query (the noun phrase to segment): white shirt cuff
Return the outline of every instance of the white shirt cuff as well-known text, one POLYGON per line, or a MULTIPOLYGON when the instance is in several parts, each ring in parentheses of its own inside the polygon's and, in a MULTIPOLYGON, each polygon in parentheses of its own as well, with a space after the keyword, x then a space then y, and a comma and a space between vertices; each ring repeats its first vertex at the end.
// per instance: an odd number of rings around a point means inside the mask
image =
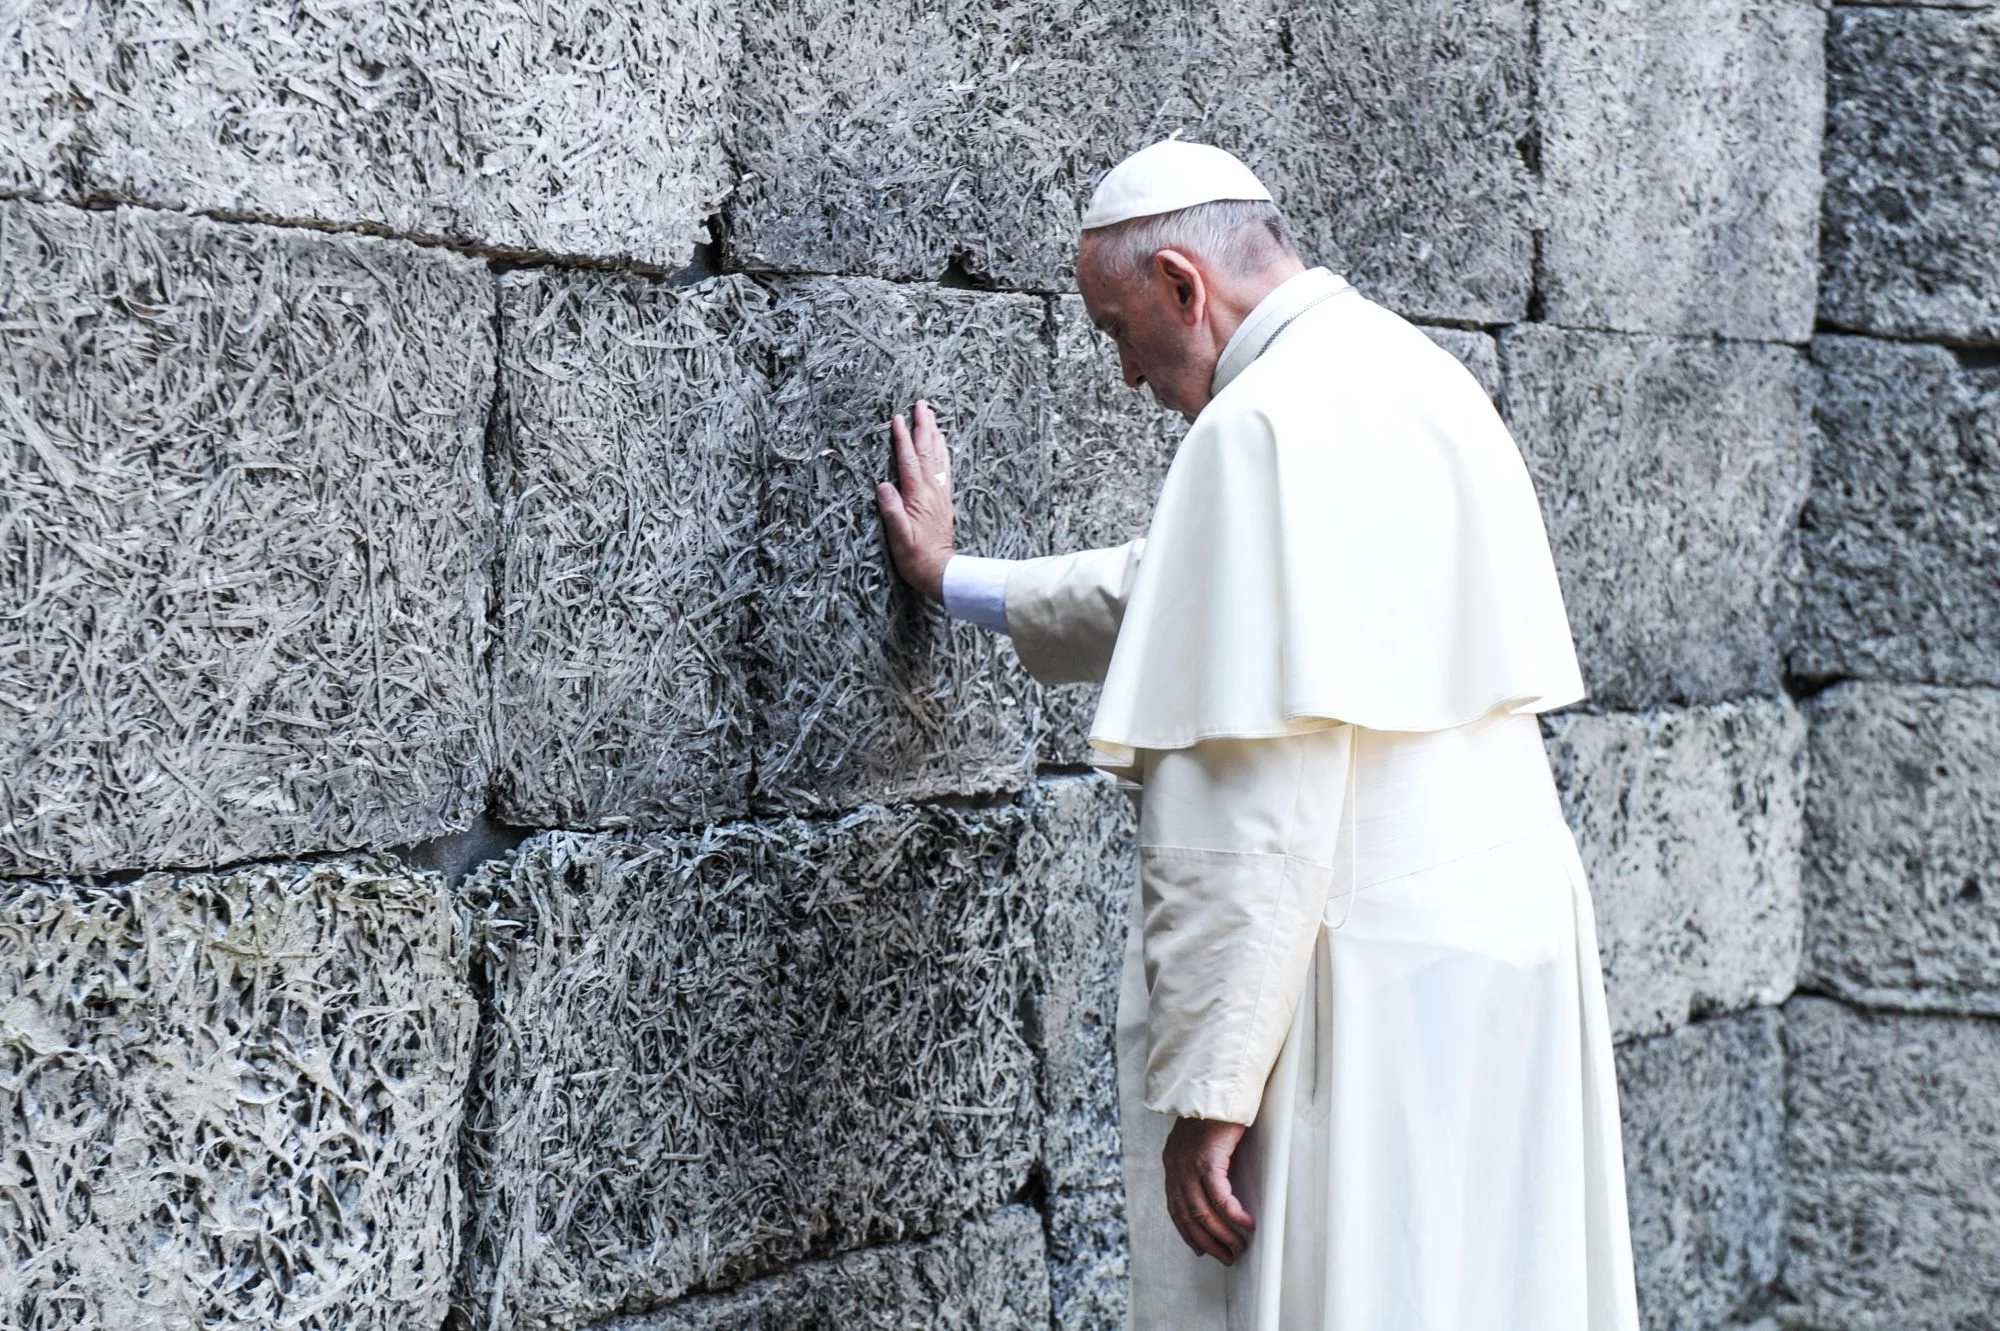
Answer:
POLYGON ((953 554, 947 562, 942 579, 942 594, 947 614, 955 619, 966 620, 999 633, 1008 633, 1005 606, 1005 594, 1008 575, 1015 561, 953 554))

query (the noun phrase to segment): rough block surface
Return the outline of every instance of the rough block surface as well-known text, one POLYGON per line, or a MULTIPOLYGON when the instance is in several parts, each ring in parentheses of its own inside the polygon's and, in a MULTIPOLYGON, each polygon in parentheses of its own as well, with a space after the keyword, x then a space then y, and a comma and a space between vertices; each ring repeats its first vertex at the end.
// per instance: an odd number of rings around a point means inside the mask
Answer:
POLYGON ((2000 691, 1845 684, 1812 699, 1812 775, 1809 798, 1807 967, 1815 985, 1868 1005, 2000 1013, 2000 691))
POLYGON ((1132 898, 1137 879, 1136 818, 1130 799, 1106 776, 1061 778, 1036 785, 1029 798, 1033 830, 1022 851, 1021 868, 1041 901, 1037 941, 1042 970, 1031 1018, 1031 1037, 1041 1060, 1041 1097, 1044 1113, 1043 1169, 1051 1189, 1078 1189, 1118 1185, 1121 1179, 1115 1040, 1116 1006, 1132 898))
POLYGON ((1696 1016, 1782 1001, 1793 990, 1799 966, 1803 917, 1800 863, 1803 823, 1805 722, 1783 701, 1760 701, 1665 713, 1554 716, 1548 722, 1550 757, 1592 889, 1614 1033, 1621 1038, 1670 1030, 1696 1016))
POLYGON ((1079 217, 1100 174, 1127 153, 1176 131, 1235 150, 1256 168, 1294 220, 1308 255, 1347 271, 1365 290, 1413 313, 1499 321, 1524 313, 1531 275, 1530 178, 1519 144, 1528 131, 1528 15, 1519 0, 1375 0, 1334 8, 1268 0, 1239 5, 1189 0, 1144 7, 1069 0, 1023 24, 1023 12, 984 0, 949 5, 756 2, 744 10, 744 74, 736 87, 744 181, 732 206, 729 244, 741 262, 795 271, 857 271, 897 278, 937 277, 953 264, 1008 285, 1047 290, 1068 286, 1079 217))
POLYGON ((87 3, 11 3, 0 9, 0 189, 51 198, 65 186, 64 168, 76 160, 80 146, 90 141, 85 113, 88 104, 78 91, 101 86, 109 41, 104 7, 87 3))
POLYGON ((1786 1202, 1782 1158, 1785 1070, 1778 1011, 1763 1007, 1620 1047, 1618 1057, 1628 1191, 1642 1320, 1648 1331, 1706 1331, 1722 1323, 1778 1273, 1786 1202))
MULTIPOLYGON (((1066 296, 1054 300, 1055 350, 1051 492, 1048 546, 1032 553, 1052 554, 1121 544, 1146 535, 1161 485, 1187 424, 1153 400, 1149 391, 1125 388, 1115 345, 1092 327, 1080 297, 1066 296)), ((1079 766, 1089 763, 1087 734, 1099 694, 1095 685, 1069 685, 1038 689, 1040 757, 1046 763, 1079 766)))
POLYGON ((1821 337, 1811 351, 1819 376, 1817 416, 1822 431, 1799 535, 1804 567, 1802 602, 1789 661, 1795 674, 2000 685, 2000 366, 1965 368, 1950 350, 1848 337, 1821 337))
POLYGON ((1596 706, 1635 709, 1667 703, 1697 703, 1779 692, 1780 644, 1788 634, 1793 527, 1806 490, 1811 460, 1811 377, 1804 356, 1786 347, 1590 333, 1522 325, 1502 336, 1505 411, 1538 489, 1591 699, 1596 706))
POLYGON ((10 1164, 0 1210, 0 1324, 53 1331, 194 1326, 239 1331, 283 1327, 314 1331, 437 1326, 446 1311, 457 1244, 459 1186, 454 1165, 477 1012, 466 978, 465 932, 451 899, 435 876, 406 874, 390 859, 363 858, 303 864, 262 864, 220 873, 150 874, 116 885, 56 879, 10 881, 0 893, 0 1150, 10 1164))
POLYGON ((493 365, 492 291, 482 266, 401 243, 215 223, 169 215, 0 202, 0 472, 0 674, 10 695, 0 710, 0 870, 15 873, 206 865, 259 856, 398 844, 466 825, 481 805, 486 768, 482 663, 490 518, 480 459, 493 365))
POLYGON ((1843 1331, 1893 1331, 1916 1327, 1989 1327, 2000 1304, 2000 1204, 1992 1182, 2000 1173, 2000 1022, 1977 1018, 1865 1015, 1834 1001, 1800 997, 1786 1006, 1785 1040, 1788 1054, 1786 1164, 1792 1183, 1783 1286, 1798 1306, 1786 1322, 1843 1331))
POLYGON ((725 1294, 694 1297, 657 1313, 602 1323, 598 1331, 908 1331, 1044 1331, 1050 1325, 1049 1280, 1041 1217, 1025 1206, 1008 1206, 987 1217, 960 1225, 933 1240, 863 1251, 829 1261, 811 1262, 725 1294))
POLYGON ((1821 317, 1837 326, 1862 331, 1992 342, 2000 339, 2000 210, 2000 8, 1954 12, 1942 7, 1881 9, 1835 6, 1828 33, 1821 317))
POLYGON ((1017 809, 870 808, 836 821, 725 825, 681 837, 543 833, 471 887, 491 897, 490 1004, 466 1163, 471 1206, 460 1306, 477 1327, 569 1326, 768 1271, 807 1256, 932 1234, 1018 1194, 1039 1147, 1035 1060, 1021 1023, 1033 975, 1038 908, 1015 862, 1026 817, 1017 809))
POLYGON ((863 802, 1020 788, 1033 773, 1033 688, 1003 636, 945 618, 942 611, 904 585, 890 567, 873 488, 894 473, 887 421, 922 398, 934 403, 951 450, 957 539, 967 550, 1003 558, 1044 552, 1049 472, 1049 369, 1044 302, 1029 297, 898 286, 866 279, 783 283, 771 321, 776 368, 767 428, 762 557, 767 590, 757 601, 754 643, 758 661, 757 800, 765 807, 794 810, 850 807, 863 802))
POLYGON ((769 302, 760 289, 737 277, 674 288, 599 275, 540 271, 503 278, 497 483, 505 496, 500 640, 496 663, 496 791, 502 816, 523 826, 656 826, 721 820, 745 810, 750 759, 747 635, 761 576, 757 561, 759 429, 767 386, 754 341, 769 302))
POLYGON ((1122 1187, 1115 1186, 1074 1193, 1056 1192, 1047 1197, 1047 1222, 1053 1331, 1124 1331, 1130 1298, 1130 1245, 1122 1187))
POLYGON ((1470 370, 1489 396, 1497 401, 1501 395, 1502 379, 1497 341, 1493 335, 1481 331, 1448 327, 1424 326, 1420 329, 1434 342, 1448 351, 1470 370))
POLYGON ((1541 159, 1547 229, 1540 254, 1545 317, 1557 325, 1804 342, 1813 328, 1820 200, 1820 150, 1825 88, 1825 6, 1815 0, 1649 0, 1644 4, 1608 5, 1599 0, 1547 0, 1539 13, 1541 159))
POLYGON ((11 5, 0 35, 25 37, 19 77, 0 80, 0 144, 0 180, 68 197, 99 195, 175 208, 363 225, 490 246, 684 265, 729 186, 724 83, 738 53, 734 9, 713 0, 685 0, 613 10, 584 0, 478 7, 414 4, 294 7, 233 0, 193 7, 171 0, 115 4, 11 5))

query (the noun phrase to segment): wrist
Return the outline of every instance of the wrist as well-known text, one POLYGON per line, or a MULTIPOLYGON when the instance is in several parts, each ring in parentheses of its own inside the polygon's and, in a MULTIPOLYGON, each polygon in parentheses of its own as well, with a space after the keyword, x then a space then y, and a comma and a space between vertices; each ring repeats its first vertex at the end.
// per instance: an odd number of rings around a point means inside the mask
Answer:
POLYGON ((931 600, 940 604, 944 603, 944 580, 947 567, 956 552, 948 545, 940 552, 935 552, 918 571, 918 578, 912 582, 920 592, 931 600))

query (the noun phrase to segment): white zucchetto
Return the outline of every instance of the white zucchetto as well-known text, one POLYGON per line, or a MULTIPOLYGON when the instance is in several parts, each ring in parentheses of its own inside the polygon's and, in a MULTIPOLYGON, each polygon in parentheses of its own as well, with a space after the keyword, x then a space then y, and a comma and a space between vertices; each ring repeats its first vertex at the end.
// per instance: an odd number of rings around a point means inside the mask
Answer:
POLYGON ((1080 224, 1084 230, 1106 227, 1135 218, 1162 214, 1205 203, 1229 200, 1270 201, 1273 196, 1246 165, 1224 149, 1169 138, 1135 152, 1113 167, 1098 184, 1080 224))

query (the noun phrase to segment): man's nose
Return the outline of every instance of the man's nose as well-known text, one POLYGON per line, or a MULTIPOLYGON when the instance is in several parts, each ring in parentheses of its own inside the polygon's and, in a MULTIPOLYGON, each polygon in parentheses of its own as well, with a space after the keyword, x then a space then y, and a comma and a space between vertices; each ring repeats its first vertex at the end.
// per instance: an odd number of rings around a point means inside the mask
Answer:
POLYGON ((1124 382, 1129 389, 1136 390, 1143 386, 1146 381, 1144 376, 1132 361, 1130 357, 1121 352, 1120 359, 1121 372, 1124 382))

